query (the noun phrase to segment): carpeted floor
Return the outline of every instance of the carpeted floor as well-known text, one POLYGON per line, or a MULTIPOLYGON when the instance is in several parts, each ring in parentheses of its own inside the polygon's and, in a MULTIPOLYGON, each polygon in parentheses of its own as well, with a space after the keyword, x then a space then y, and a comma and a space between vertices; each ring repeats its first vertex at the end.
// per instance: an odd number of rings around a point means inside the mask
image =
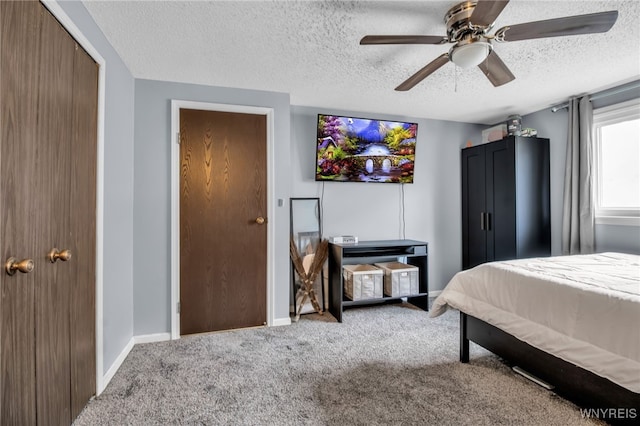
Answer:
POLYGON ((249 329, 185 337, 177 341, 136 345, 102 395, 90 402, 74 425, 156 425, 160 424, 251 425, 581 425, 602 423, 582 418, 577 407, 515 374, 495 356, 472 344, 470 364, 458 363, 458 313, 450 312, 433 320, 427 313, 406 304, 350 309, 345 311, 342 324, 336 322, 331 315, 305 315, 291 326, 249 329))

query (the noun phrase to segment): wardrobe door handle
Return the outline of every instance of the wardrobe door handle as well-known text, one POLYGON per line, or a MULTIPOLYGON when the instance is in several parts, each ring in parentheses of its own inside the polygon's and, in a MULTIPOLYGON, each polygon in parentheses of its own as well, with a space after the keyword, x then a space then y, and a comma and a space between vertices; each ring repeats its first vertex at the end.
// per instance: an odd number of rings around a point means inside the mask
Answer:
POLYGON ((486 213, 482 212, 480 214, 480 229, 484 231, 485 229, 485 214, 486 213))
POLYGON ((18 271, 24 273, 28 273, 34 270, 34 261, 31 259, 24 259, 18 262, 14 257, 10 257, 5 263, 5 269, 7 274, 11 276, 15 274, 18 271))
POLYGON ((51 262, 51 263, 55 263, 57 260, 66 261, 70 260, 72 256, 71 251, 67 249, 65 249, 60 251, 59 252, 57 248, 54 248, 49 252, 48 257, 51 262))

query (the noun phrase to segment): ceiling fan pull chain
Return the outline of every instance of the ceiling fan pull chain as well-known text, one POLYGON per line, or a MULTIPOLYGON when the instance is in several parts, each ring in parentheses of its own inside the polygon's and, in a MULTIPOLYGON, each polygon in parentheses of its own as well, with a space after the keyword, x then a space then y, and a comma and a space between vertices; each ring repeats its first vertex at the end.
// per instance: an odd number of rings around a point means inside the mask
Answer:
POLYGON ((457 80, 458 68, 454 63, 454 93, 457 93, 457 80))

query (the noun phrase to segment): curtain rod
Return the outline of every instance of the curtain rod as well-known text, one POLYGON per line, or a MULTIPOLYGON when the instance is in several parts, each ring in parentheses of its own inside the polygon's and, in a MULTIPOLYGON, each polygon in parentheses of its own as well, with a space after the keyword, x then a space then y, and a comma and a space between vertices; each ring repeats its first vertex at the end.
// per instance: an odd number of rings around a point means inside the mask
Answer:
MULTIPOLYGON (((589 96, 589 100, 593 100, 613 95, 635 89, 640 87, 640 81, 636 81, 629 84, 606 90, 597 93, 589 96)), ((565 103, 557 105, 551 108, 551 111, 554 113, 562 109, 568 108, 569 104, 570 103, 566 102, 565 103)))

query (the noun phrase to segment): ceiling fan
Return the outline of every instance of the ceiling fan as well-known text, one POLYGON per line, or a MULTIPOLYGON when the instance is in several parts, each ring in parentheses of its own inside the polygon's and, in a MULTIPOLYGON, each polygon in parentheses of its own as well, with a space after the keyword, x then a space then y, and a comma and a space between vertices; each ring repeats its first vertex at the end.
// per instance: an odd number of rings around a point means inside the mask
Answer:
POLYGON ((607 32, 617 20, 618 10, 531 22, 502 27, 492 35, 488 34, 498 16, 508 4, 510 0, 479 0, 477 1, 467 1, 454 5, 445 15, 444 20, 447 26, 447 37, 424 35, 367 35, 360 40, 360 45, 413 44, 423 44, 436 45, 448 43, 456 43, 448 52, 442 54, 399 85, 395 90, 406 91, 412 88, 441 67, 450 61, 462 68, 478 66, 493 85, 497 87, 512 81, 515 77, 493 49, 492 42, 507 42, 552 37, 607 32))

